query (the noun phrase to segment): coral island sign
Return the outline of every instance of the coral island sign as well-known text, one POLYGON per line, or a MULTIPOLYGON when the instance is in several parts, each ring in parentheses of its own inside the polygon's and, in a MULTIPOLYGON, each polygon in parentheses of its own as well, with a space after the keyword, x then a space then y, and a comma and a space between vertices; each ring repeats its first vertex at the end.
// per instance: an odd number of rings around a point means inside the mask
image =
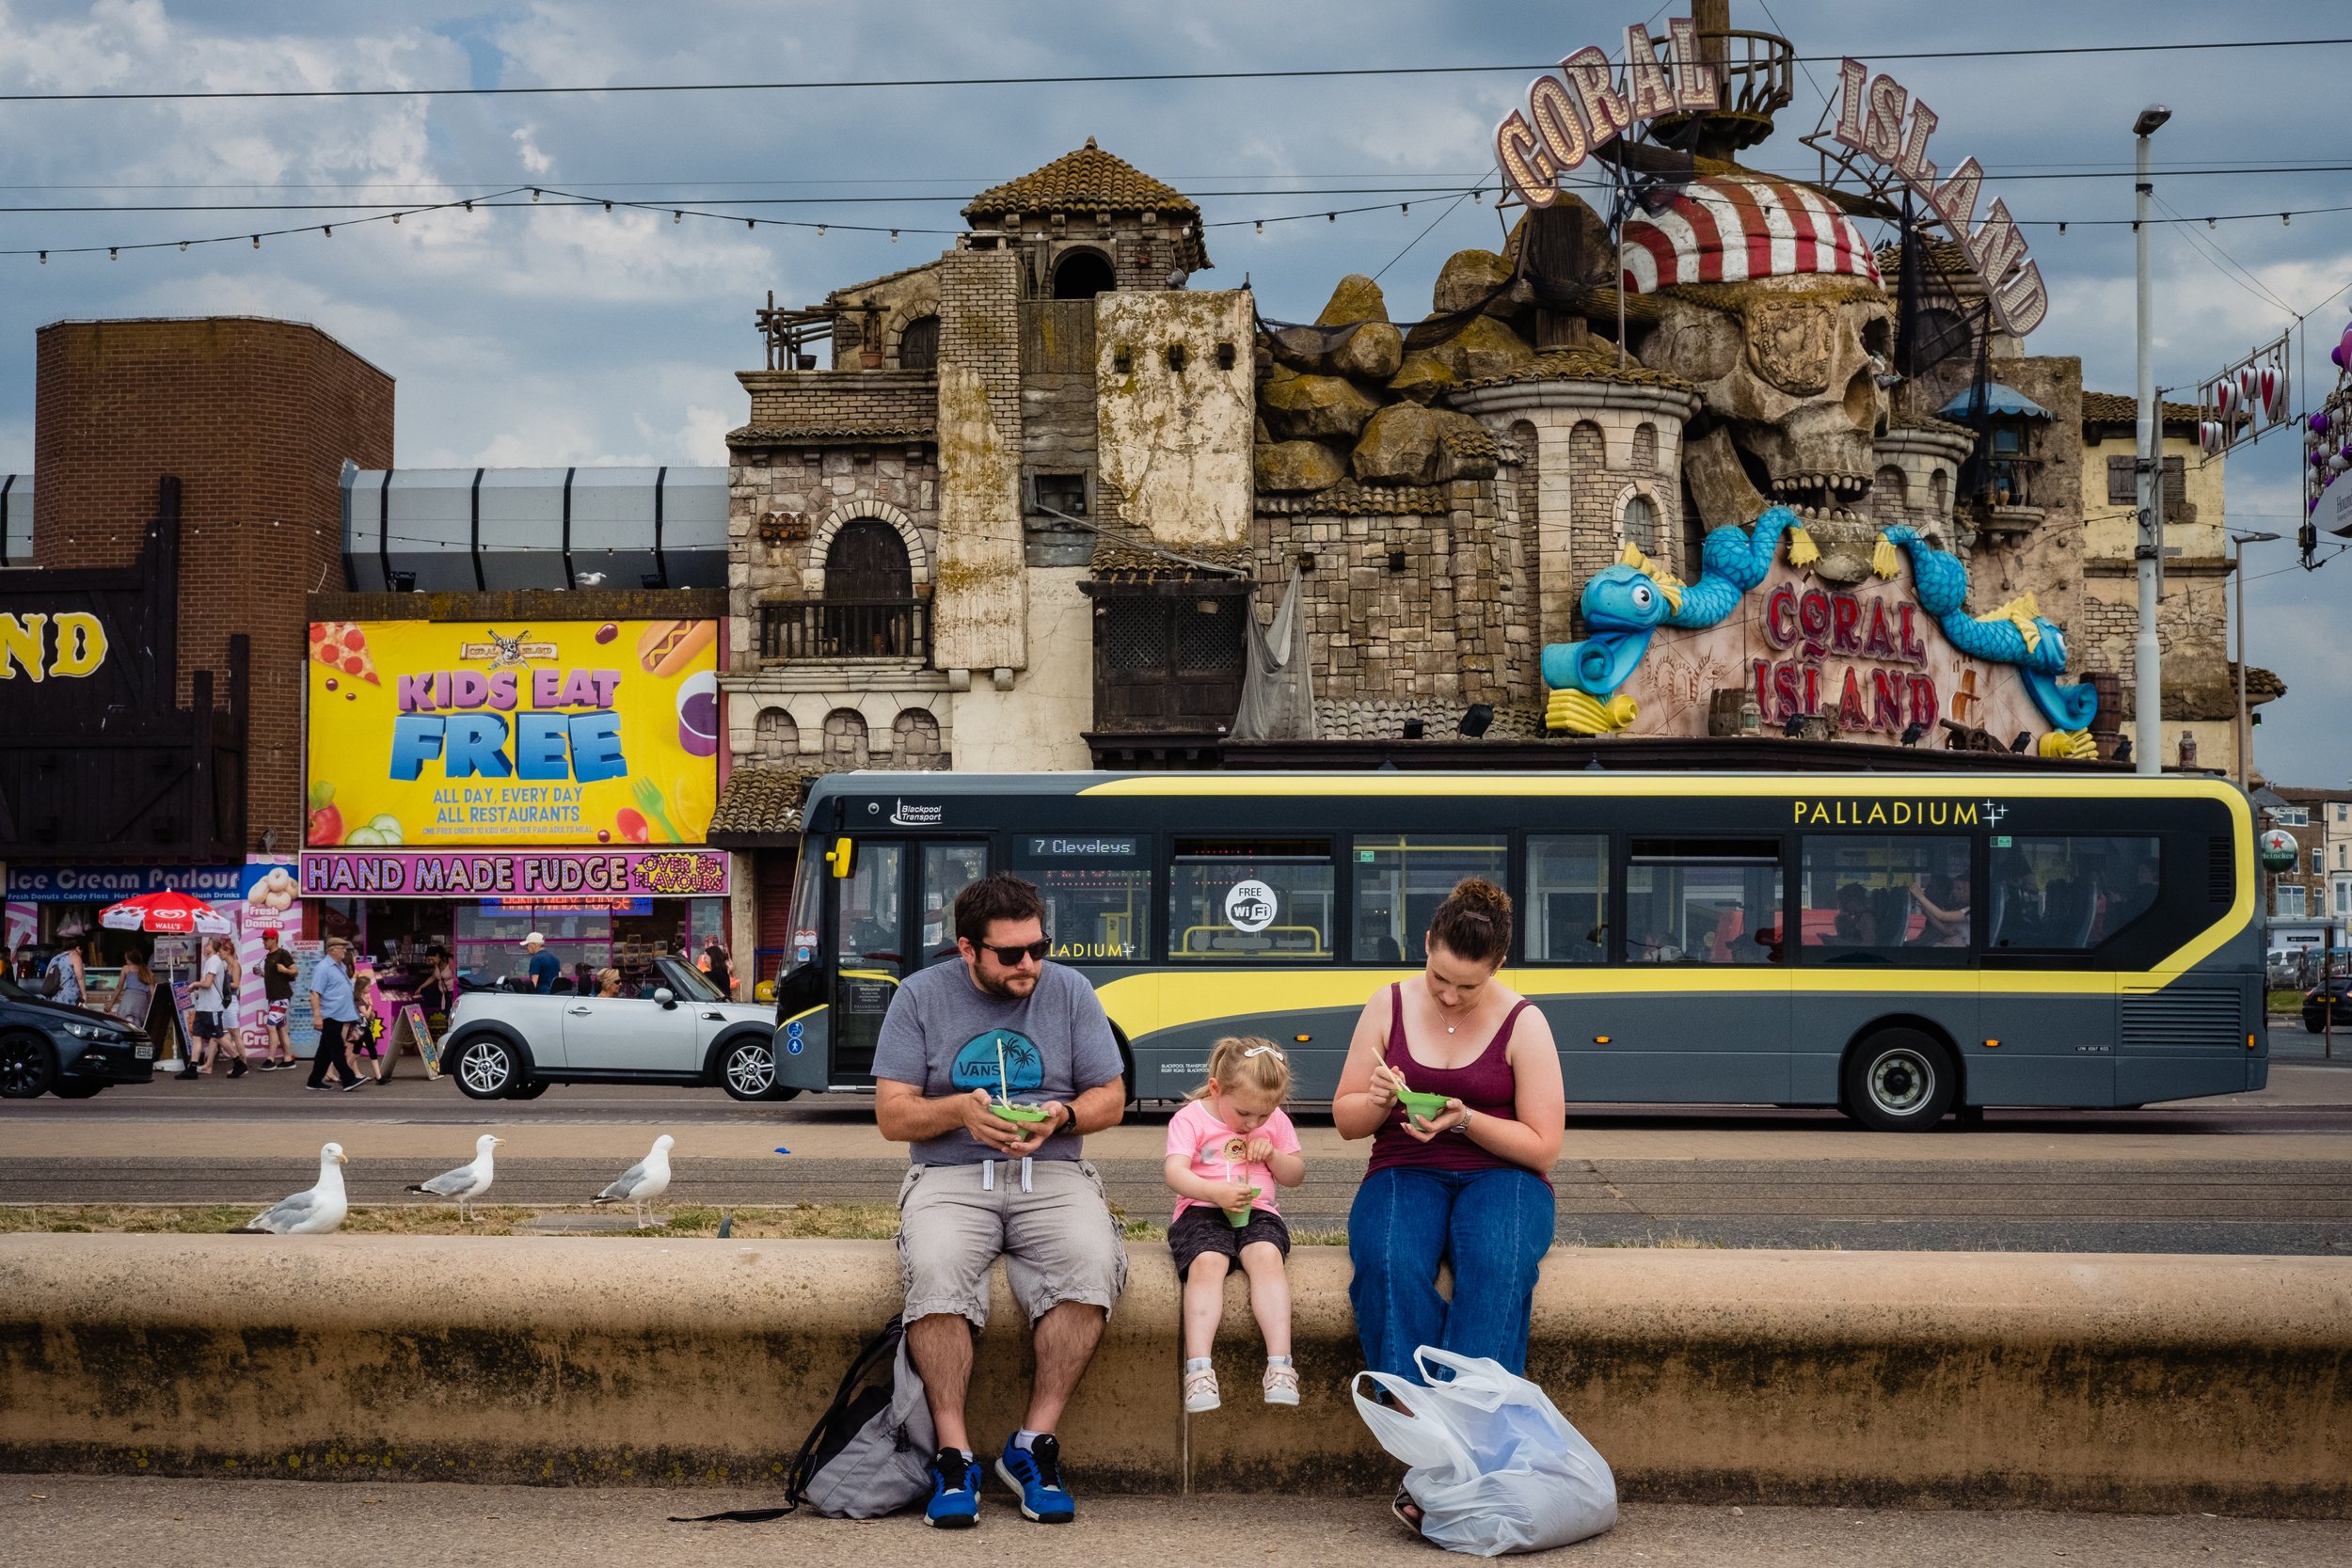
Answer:
MULTIPOLYGON (((1589 44, 1562 59, 1558 73, 1542 74, 1530 86, 1526 109, 1515 109, 1497 126, 1496 157, 1511 190, 1530 208, 1549 208, 1560 195, 1556 181, 1634 127, 1658 118, 1712 111, 1721 106, 1722 72, 1705 60, 1692 19, 1670 19, 1665 60, 1644 24, 1625 26, 1622 88, 1618 70, 1599 47, 1589 44)), ((1864 62, 1843 59, 1836 117, 1826 135, 1839 147, 1879 165, 1888 178, 1911 189, 1959 242, 2002 330, 2023 337, 2046 317, 2048 301, 2042 277, 2005 202, 1995 198, 1981 227, 1975 220, 1985 171, 1972 155, 1943 178, 1926 151, 1940 117, 1884 72, 1872 76, 1864 62)))
POLYGON ((2026 595, 1980 617, 1965 611, 1966 566, 1903 526, 1885 530, 1872 554, 1875 577, 1895 579, 1910 564, 1909 592, 1890 579, 1851 590, 1821 585, 1806 571, 1819 554, 1794 512, 1772 506, 1749 529, 1719 527, 1705 537, 1700 577, 1687 586, 1632 548, 1586 582, 1580 604, 1589 635, 1581 641, 1549 646, 1542 655, 1549 729, 1592 735, 1702 736, 1708 733, 1710 701, 1717 691, 1745 689, 1767 726, 1820 717, 1851 739, 1915 744, 1937 735, 1942 720, 2005 738, 2023 731, 2041 755, 2082 759, 2097 754, 2089 729, 2098 703, 2094 687, 2058 681, 2067 660, 2064 634, 2026 595))

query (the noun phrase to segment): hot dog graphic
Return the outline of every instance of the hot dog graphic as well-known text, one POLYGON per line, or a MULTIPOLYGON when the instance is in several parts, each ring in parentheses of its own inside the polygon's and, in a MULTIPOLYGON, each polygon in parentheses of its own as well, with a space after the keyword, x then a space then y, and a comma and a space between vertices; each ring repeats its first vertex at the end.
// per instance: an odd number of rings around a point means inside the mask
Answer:
POLYGON ((659 677, 674 676, 688 669, 699 654, 716 641, 716 623, 712 621, 664 620, 650 622, 639 640, 638 654, 642 668, 659 677))

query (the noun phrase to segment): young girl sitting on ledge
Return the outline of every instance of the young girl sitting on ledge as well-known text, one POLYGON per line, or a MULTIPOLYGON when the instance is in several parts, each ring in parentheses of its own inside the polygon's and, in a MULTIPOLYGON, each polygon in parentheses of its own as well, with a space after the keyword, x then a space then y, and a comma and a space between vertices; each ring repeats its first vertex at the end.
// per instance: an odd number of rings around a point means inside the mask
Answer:
POLYGON ((1270 1189, 1298 1186, 1306 1172, 1295 1130, 1281 1109, 1291 1079, 1284 1053, 1263 1037, 1226 1037, 1215 1042, 1206 1081, 1169 1122, 1165 1163, 1166 1180, 1179 1198, 1168 1237, 1183 1282, 1184 1402, 1188 1414, 1216 1410, 1221 1402, 1210 1354, 1221 1317, 1227 1274, 1236 1260, 1249 1279, 1252 1308, 1268 1350, 1262 1394, 1267 1404, 1297 1405, 1299 1381, 1292 1360, 1290 1296, 1284 1263, 1291 1241, 1270 1189))

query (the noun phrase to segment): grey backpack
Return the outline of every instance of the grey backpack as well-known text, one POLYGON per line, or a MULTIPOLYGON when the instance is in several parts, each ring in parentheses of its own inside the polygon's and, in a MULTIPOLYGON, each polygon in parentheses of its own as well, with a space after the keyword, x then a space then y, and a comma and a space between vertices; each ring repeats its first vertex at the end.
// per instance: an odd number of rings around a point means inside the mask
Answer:
POLYGON ((928 1497, 931 1484, 930 1467, 937 1444, 924 1388, 905 1348, 902 1318, 895 1317, 857 1354, 830 1404, 806 1437, 787 1471, 786 1505, 772 1509, 734 1511, 672 1522, 761 1522, 785 1516, 803 1507, 828 1517, 872 1518, 898 1512, 928 1497))

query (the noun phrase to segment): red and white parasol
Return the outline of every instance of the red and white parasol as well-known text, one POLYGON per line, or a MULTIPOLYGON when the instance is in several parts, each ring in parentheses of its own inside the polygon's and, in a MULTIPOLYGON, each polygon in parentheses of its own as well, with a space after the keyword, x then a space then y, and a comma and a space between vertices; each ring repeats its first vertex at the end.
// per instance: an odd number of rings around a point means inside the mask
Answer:
POLYGON ((233 930, 230 920, 203 900, 175 890, 167 890, 126 899, 105 909, 100 916, 101 925, 110 929, 141 931, 160 935, 229 935, 233 930))

